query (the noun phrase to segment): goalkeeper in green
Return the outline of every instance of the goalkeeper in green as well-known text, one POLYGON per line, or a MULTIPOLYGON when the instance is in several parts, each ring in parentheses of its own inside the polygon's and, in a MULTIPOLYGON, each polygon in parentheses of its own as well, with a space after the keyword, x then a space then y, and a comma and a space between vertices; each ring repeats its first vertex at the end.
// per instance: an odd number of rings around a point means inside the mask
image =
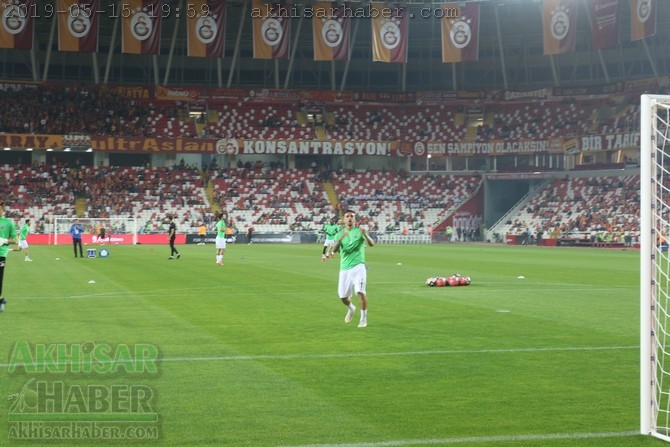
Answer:
POLYGON ((0 199, 0 312, 4 312, 6 301, 2 292, 5 266, 7 255, 9 251, 9 244, 15 242, 16 232, 16 227, 13 220, 5 217, 5 201, 0 199))
POLYGON ((322 230, 325 235, 323 249, 322 253, 321 262, 323 262, 329 257, 334 257, 334 252, 333 248, 335 244, 335 239, 337 234, 340 229, 339 225, 337 223, 337 218, 332 218, 329 223, 325 224, 322 230))

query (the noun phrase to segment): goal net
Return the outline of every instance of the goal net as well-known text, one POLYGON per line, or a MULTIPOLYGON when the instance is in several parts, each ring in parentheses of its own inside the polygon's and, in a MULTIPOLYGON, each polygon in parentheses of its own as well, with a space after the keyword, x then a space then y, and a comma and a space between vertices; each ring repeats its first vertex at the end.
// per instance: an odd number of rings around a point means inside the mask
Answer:
POLYGON ((640 429, 642 434, 648 434, 670 442, 670 259, 667 242, 670 238, 670 96, 642 95, 641 100, 641 151, 640 155, 641 175, 640 204, 641 208, 640 247, 640 361, 641 368, 640 395, 640 429))
POLYGON ((138 236, 137 218, 131 218, 114 217, 104 218, 74 218, 62 216, 54 216, 54 245, 65 244, 69 244, 72 240, 70 231, 76 219, 83 229, 82 243, 87 244, 137 244, 138 240, 138 236))

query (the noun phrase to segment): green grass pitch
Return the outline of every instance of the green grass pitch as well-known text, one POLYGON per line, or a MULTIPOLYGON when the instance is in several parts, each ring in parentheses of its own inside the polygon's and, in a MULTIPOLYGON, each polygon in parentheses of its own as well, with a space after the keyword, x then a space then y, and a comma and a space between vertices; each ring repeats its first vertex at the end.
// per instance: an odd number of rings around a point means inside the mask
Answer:
MULTIPOLYGON (((20 253, 10 252, 5 275, 6 310, 1 316, 0 445, 44 445, 45 441, 8 439, 11 398, 31 379, 70 384, 143 384, 157 393, 152 409, 158 415, 159 439, 151 441, 107 440, 111 444, 189 446, 332 446, 363 447, 440 445, 481 446, 638 446, 665 445, 660 441, 636 434, 639 429, 639 251, 473 245, 380 245, 367 249, 369 312, 367 329, 357 329, 358 310, 353 324, 344 325, 345 308, 337 297, 338 258, 320 263, 321 245, 228 245, 224 267, 216 266, 214 246, 180 246, 181 259, 168 261, 168 246, 110 246, 107 259, 74 259, 71 246, 32 246, 30 263, 20 253), (16 344, 70 346, 87 343, 95 345, 148 345, 158 348, 157 371, 73 371, 71 364, 64 372, 12 369, 16 344), (471 275, 472 286, 432 288, 423 285, 427 276, 471 275)), ((47 445, 70 445, 74 443, 49 441, 47 445)), ((69 408, 79 408, 75 398, 69 408)), ((98 444, 84 440, 77 445, 98 444)))

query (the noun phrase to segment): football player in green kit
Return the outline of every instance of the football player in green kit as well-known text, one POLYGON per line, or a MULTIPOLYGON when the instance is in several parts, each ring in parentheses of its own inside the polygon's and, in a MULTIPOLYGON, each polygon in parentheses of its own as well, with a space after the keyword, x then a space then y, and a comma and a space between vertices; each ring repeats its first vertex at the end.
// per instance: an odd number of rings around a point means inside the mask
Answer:
POLYGON ((351 300, 352 292, 358 294, 361 313, 358 328, 367 328, 367 309, 368 305, 366 289, 367 271, 365 264, 365 248, 366 244, 371 247, 375 244, 369 235, 366 229, 356 227, 355 213, 348 209, 344 214, 344 228, 337 235, 333 251, 340 251, 340 269, 338 285, 338 294, 343 303, 348 309, 345 319, 345 324, 352 321, 356 308, 351 300))
POLYGON ((323 230, 325 234, 324 246, 323 247, 321 262, 323 262, 328 258, 334 257, 334 253, 333 249, 335 242, 336 235, 340 231, 340 227, 337 223, 337 218, 332 218, 330 222, 324 225, 323 230))

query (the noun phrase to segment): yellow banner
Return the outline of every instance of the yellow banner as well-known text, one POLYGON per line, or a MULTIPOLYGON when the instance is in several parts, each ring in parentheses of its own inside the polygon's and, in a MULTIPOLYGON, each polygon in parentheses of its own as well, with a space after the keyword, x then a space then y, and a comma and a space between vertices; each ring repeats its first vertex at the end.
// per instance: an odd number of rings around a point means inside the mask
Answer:
POLYGON ((52 148, 60 149, 64 143, 61 135, 39 134, 0 134, 0 147, 21 148, 46 149, 52 148))
POLYGON ((216 140, 210 139, 182 138, 154 138, 93 136, 91 139, 91 144, 94 150, 112 152, 147 153, 160 153, 167 152, 190 153, 212 153, 216 152, 216 140))

